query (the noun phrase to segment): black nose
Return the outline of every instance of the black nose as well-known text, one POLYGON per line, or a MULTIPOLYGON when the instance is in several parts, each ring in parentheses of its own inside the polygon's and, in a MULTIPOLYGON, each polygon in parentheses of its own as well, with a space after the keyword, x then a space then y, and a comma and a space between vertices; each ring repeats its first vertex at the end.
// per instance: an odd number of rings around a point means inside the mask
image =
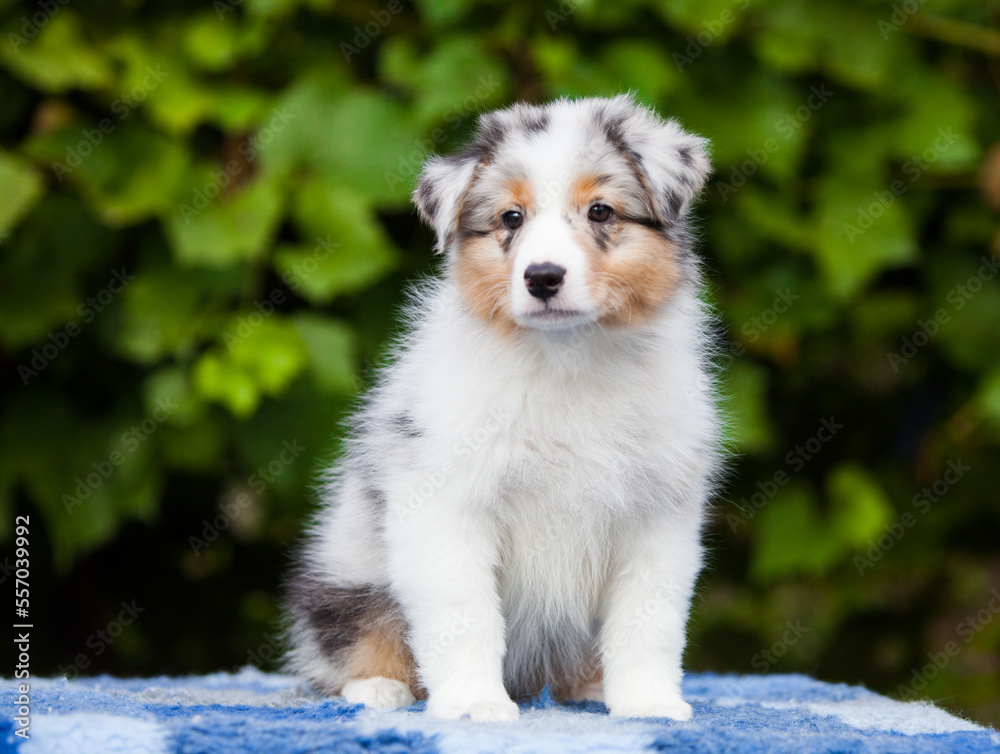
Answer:
POLYGON ((566 270, 554 263, 546 262, 539 264, 531 264, 526 268, 524 276, 529 293, 540 300, 545 301, 556 294, 564 279, 566 270))

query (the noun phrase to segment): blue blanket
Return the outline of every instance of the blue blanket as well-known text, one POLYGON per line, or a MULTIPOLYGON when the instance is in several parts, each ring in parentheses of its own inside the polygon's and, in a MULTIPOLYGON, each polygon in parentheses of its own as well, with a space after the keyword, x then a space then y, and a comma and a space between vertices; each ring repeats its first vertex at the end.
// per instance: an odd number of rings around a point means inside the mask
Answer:
MULTIPOLYGON (((599 703, 556 704, 547 693, 522 706, 521 721, 512 724, 435 721, 424 716, 422 702, 404 710, 370 710, 337 698, 321 698, 295 679, 248 668, 239 673, 178 678, 120 679, 105 676, 75 681, 32 680, 29 740, 17 736, 10 703, 0 723, 0 751, 26 754, 217 752, 436 752, 628 752, 677 750, 715 752, 1000 752, 1000 735, 925 703, 900 703, 858 687, 822 683, 800 675, 745 677, 704 674, 687 676, 683 690, 694 708, 693 721, 682 723, 664 720, 613 720, 599 703)), ((16 683, 0 680, 5 701, 16 699, 16 683)))

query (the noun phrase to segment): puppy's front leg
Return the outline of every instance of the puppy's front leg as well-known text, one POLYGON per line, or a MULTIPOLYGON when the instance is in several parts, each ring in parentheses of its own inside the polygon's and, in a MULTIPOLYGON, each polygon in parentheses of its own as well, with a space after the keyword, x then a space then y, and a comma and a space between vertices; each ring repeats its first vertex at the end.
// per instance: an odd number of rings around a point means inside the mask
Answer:
POLYGON ((632 550, 623 554, 605 596, 600 643, 604 680, 604 697, 612 716, 623 717, 666 717, 678 720, 690 720, 693 708, 681 696, 682 656, 686 640, 685 631, 694 584, 701 566, 700 519, 693 514, 688 520, 664 519, 644 526, 632 550))
POLYGON ((519 709, 509 697, 503 685, 503 659, 505 651, 505 627, 494 572, 497 561, 498 543, 495 523, 488 514, 469 505, 453 505, 437 500, 397 510, 388 517, 386 535, 389 540, 390 578, 410 624, 410 642, 422 681, 428 692, 427 712, 434 717, 453 719, 467 715, 475 721, 510 721, 518 719, 519 709))

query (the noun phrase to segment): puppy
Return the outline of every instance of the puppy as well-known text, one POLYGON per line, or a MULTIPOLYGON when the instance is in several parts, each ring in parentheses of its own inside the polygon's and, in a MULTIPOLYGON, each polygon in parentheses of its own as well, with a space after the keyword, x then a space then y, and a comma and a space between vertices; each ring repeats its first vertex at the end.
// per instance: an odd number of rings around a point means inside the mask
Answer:
POLYGON ((322 505, 289 583, 290 667, 324 691, 370 706, 397 707, 425 698, 431 716, 505 722, 519 717, 515 700, 550 686, 557 699, 603 699, 613 716, 688 719, 693 712, 681 693, 685 625, 702 557, 700 532, 720 464, 720 429, 709 346, 711 320, 702 301, 699 270, 688 225, 689 208, 709 172, 706 143, 625 96, 516 106, 481 116, 473 141, 454 156, 430 158, 413 195, 421 217, 435 229, 444 274, 416 288, 409 310, 409 330, 354 417, 343 456, 329 474, 322 505))

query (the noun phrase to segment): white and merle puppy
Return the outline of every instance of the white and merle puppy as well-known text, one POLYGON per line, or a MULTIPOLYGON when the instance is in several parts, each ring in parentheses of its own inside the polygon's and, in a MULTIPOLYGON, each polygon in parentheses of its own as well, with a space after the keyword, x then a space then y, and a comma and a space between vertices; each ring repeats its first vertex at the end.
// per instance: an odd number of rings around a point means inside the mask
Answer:
POLYGON ((692 711, 681 695, 685 626, 702 556, 700 532, 720 462, 720 429, 708 342, 711 321, 699 296, 701 283, 688 226, 689 207, 709 172, 705 141, 624 97, 515 106, 481 116, 473 142, 453 156, 429 159, 414 196, 421 216, 434 228, 444 260, 443 276, 418 288, 409 312, 410 330, 352 421, 350 440, 325 489, 324 506, 301 553, 290 587, 290 667, 326 692, 372 706, 403 706, 426 697, 428 714, 446 719, 515 720, 519 711, 512 699, 536 693, 549 683, 557 699, 603 699, 613 716, 688 719, 692 711))

